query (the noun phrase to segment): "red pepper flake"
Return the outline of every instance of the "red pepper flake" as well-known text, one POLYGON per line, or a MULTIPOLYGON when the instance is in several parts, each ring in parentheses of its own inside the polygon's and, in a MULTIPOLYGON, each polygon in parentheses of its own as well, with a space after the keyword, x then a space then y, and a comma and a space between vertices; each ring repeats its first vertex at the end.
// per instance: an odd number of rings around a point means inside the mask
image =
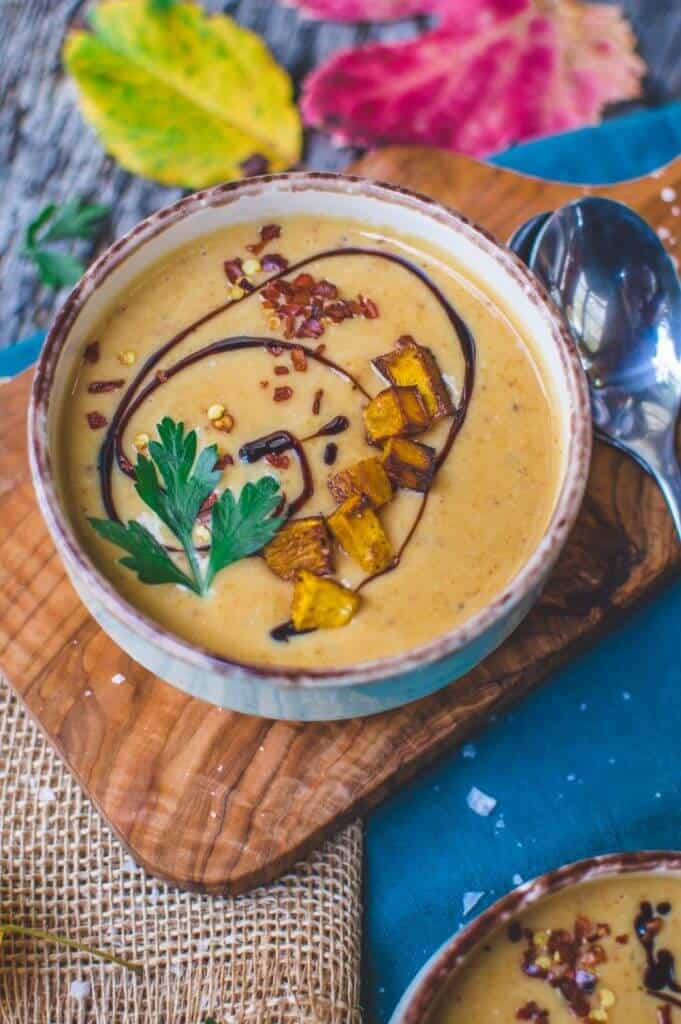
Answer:
POLYGON ((326 279, 321 279, 314 285, 313 294, 320 297, 330 299, 336 299, 338 296, 338 287, 326 279))
POLYGON ((266 389, 269 385, 269 381, 267 380, 260 380, 259 384, 261 388, 266 389))
POLYGON ((100 429, 107 425, 108 421, 106 417, 101 413, 97 411, 94 411, 86 413, 86 417, 88 425, 92 430, 100 429))
POLYGON ((284 338, 288 340, 294 337, 295 331, 295 321, 293 315, 283 317, 283 330, 284 338))
POLYGON ((260 237, 263 242, 268 242, 281 236, 281 226, 277 224, 267 224, 260 228, 260 237))
POLYGON ((310 317, 303 322, 296 332, 296 337, 301 338, 319 338, 324 332, 324 326, 320 321, 310 317))
POLYGON ((290 350, 291 361, 295 370, 298 372, 307 372, 307 358, 304 350, 298 346, 290 350))
POLYGON ((536 1024, 548 1024, 549 1018, 549 1011, 545 1009, 540 1008, 538 1004, 534 1001, 529 1001, 518 1009, 516 1013, 516 1019, 525 1021, 536 1022, 536 1024))
POLYGON ((293 395, 293 389, 288 386, 279 386, 274 389, 273 398, 275 402, 281 402, 289 400, 293 395))
POLYGON ((367 319, 374 319, 379 317, 379 310, 377 304, 372 300, 360 295, 359 300, 360 307, 363 314, 367 319))
POLYGON ((261 264, 263 270, 268 271, 283 272, 288 268, 289 262, 287 259, 280 254, 276 253, 266 254, 262 257, 261 264))
POLYGON ((316 282, 312 275, 305 272, 301 272, 294 278, 293 283, 294 288, 309 290, 313 288, 316 282))
POLYGON ((323 393, 323 389, 318 389, 315 393, 313 401, 312 409, 313 415, 319 415, 321 408, 321 404, 324 392, 323 393))
POLYGON ((228 453, 222 453, 218 458, 215 464, 215 468, 219 470, 223 470, 230 466, 234 465, 234 459, 232 455, 228 453))
POLYGON ((93 394, 108 393, 119 389, 123 387, 125 383, 125 379, 114 379, 116 380, 93 381, 88 384, 88 393, 93 394))
POLYGON ((247 251, 257 255, 263 250, 267 243, 281 236, 281 226, 276 224, 268 224, 261 227, 260 232, 260 242, 246 245, 247 251))
POLYGON ((83 356, 84 360, 90 364, 94 364, 98 362, 100 357, 100 346, 98 340, 94 340, 88 344, 85 348, 83 356))
POLYGON ((323 355, 326 350, 326 345, 323 343, 321 343, 316 346, 314 350, 317 355, 319 356, 323 355))
POLYGON ((119 466, 122 471, 126 473, 131 473, 134 467, 131 461, 123 454, 119 456, 119 466))
POLYGON ((166 370, 160 369, 156 371, 155 376, 159 383, 163 384, 169 379, 166 370))
POLYGON ((226 276, 231 284, 236 284, 243 276, 242 258, 236 256, 235 258, 224 261, 223 266, 226 276))
POLYGON ((290 462, 289 456, 285 454, 269 453, 265 457, 266 461, 272 466, 276 468, 283 469, 289 468, 290 462))
POLYGON ((281 356, 284 350, 283 346, 273 343, 268 343, 266 346, 266 351, 275 358, 281 356))
POLYGON ((616 936, 615 941, 619 944, 624 945, 628 943, 629 939, 629 935, 625 933, 616 936))
POLYGON ((415 340, 412 334, 403 334, 396 340, 395 345, 396 348, 400 348, 407 347, 411 346, 415 344, 415 340))
POLYGON ((218 500, 218 495, 216 492, 212 492, 204 501, 201 506, 199 510, 199 515, 207 512, 215 505, 218 500))
POLYGON ((277 375, 287 375, 291 372, 288 367, 282 365, 278 365, 274 367, 274 373, 277 375))

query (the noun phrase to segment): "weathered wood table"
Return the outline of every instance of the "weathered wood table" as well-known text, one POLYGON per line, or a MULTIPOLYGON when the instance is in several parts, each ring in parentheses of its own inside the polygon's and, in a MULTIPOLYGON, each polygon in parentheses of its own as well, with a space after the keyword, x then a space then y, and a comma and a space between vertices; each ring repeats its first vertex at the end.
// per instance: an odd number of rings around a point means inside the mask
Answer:
MULTIPOLYGON (((76 109, 74 89, 62 70, 59 54, 68 25, 83 12, 86 0, 0 0, 0 289, 0 349, 48 322, 61 297, 38 283, 33 268, 20 254, 24 227, 45 203, 82 195, 112 205, 111 221, 97 242, 100 249, 151 211, 177 198, 179 192, 124 173, 106 156, 76 109)), ((396 39, 408 36, 427 22, 420 18, 383 26, 328 24, 301 19, 296 11, 277 0, 201 0, 209 10, 223 9, 265 37, 277 59, 287 67, 298 85, 308 70, 336 49, 375 38, 396 39)), ((654 70, 647 88, 649 100, 681 94, 681 64, 674 59, 681 45, 681 11, 677 0, 626 0, 623 5, 632 18, 641 42, 642 52, 654 70)), ((318 169, 341 169, 354 154, 333 148, 324 137, 312 136, 307 138, 305 162, 318 169)), ((83 244, 79 254, 85 261, 91 257, 92 249, 83 244)))

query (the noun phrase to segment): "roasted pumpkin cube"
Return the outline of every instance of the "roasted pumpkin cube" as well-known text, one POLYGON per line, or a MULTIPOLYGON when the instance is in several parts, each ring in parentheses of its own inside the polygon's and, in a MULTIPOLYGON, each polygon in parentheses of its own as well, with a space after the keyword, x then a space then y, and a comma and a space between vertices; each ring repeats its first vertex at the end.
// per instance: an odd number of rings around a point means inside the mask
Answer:
POLYGON ((349 623, 357 610, 361 600, 359 594, 329 578, 322 578, 303 569, 297 576, 294 588, 291 610, 291 619, 295 629, 299 631, 320 628, 339 628, 349 623))
POLYGON ((392 546, 375 511, 364 496, 351 496, 329 516, 328 523, 329 528, 347 554, 352 558, 368 573, 380 572, 389 566, 395 558, 392 546))
POLYGON ((373 360, 373 364, 391 384, 401 386, 416 386, 429 414, 434 419, 449 415, 453 412, 453 404, 435 357, 429 348, 417 344, 412 335, 403 335, 397 342, 394 350, 373 360))
POLYGON ((319 516, 291 520, 283 525, 263 550, 263 555, 268 566, 277 576, 287 580, 294 579, 300 570, 305 570, 320 576, 333 572, 333 555, 331 542, 324 518, 319 516))
POLYGON ((333 475, 328 482, 329 489, 336 502, 340 504, 348 498, 357 495, 364 495, 374 508, 379 508, 390 500, 392 496, 392 486, 383 465, 381 457, 375 456, 363 460, 333 475))
POLYGON ((390 437, 416 434, 425 430, 430 424, 431 418, 416 386, 395 386, 384 390, 374 397, 364 410, 364 420, 368 442, 375 445, 390 437))
POLYGON ((383 465, 387 475, 394 486, 426 493, 431 483, 436 467, 436 450, 430 446, 404 438, 390 438, 383 449, 383 465))

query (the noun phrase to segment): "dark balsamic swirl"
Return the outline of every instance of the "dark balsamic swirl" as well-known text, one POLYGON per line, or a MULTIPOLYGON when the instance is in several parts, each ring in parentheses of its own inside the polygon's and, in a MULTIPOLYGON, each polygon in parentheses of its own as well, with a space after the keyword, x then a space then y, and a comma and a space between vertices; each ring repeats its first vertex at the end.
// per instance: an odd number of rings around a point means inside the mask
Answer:
MULTIPOLYGON (((318 262, 334 258, 361 256, 375 257, 401 266, 429 290, 447 316, 459 345, 464 362, 464 378, 459 403, 452 416, 449 430, 436 460, 435 475, 445 461, 465 421, 474 386, 476 358, 475 342, 470 329, 439 287, 422 268, 399 254, 363 247, 349 247, 324 251, 301 260, 257 285, 239 299, 228 301, 211 310, 178 332, 147 358, 124 392, 112 417, 99 453, 98 466, 102 500, 108 518, 119 520, 112 494, 112 471, 115 463, 122 472, 134 480, 134 469, 123 452, 122 437, 131 417, 154 392, 171 378, 207 358, 228 352, 257 348, 266 350, 274 344, 286 350, 303 349, 307 357, 340 374, 367 398, 372 398, 354 376, 323 354, 300 343, 264 337, 239 335, 223 338, 183 357, 173 364, 159 369, 160 362, 192 333, 227 310, 254 297, 268 284, 318 262), (155 370, 155 375, 143 383, 155 370)), ((298 496, 290 502, 286 511, 287 518, 298 512, 312 495, 312 478, 301 441, 284 429, 256 440, 242 447, 240 454, 247 462, 255 461, 269 453, 293 450, 301 466, 303 485, 298 496)), ((423 496, 417 515, 393 562, 385 569, 363 579, 358 589, 397 567, 422 518, 428 499, 427 491, 423 496)), ((348 427, 346 417, 337 417, 308 438, 336 434, 348 427)))

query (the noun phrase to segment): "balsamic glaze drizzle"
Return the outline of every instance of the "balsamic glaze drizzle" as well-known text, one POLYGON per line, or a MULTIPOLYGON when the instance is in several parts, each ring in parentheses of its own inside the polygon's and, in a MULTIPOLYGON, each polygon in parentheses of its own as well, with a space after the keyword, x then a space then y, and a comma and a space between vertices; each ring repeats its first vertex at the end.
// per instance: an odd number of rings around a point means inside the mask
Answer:
MULTIPOLYGON (((669 949, 656 949, 656 938, 662 926, 661 918, 657 916, 650 902, 643 901, 634 922, 634 931, 645 952, 646 960, 646 967, 643 980, 644 987, 648 993, 668 1003, 681 1007, 681 999, 669 994, 669 992, 681 994, 681 986, 677 983, 675 975, 675 956, 669 949)), ((664 913, 669 913, 670 906, 664 913)))
MULTIPOLYGON (((371 256, 397 264, 419 280, 433 295, 447 316, 459 344, 464 361, 464 377, 459 404, 452 417, 450 428, 436 461, 435 474, 444 463, 465 420, 474 385, 476 354, 474 338, 465 322, 438 286, 423 269, 400 254, 356 246, 324 251, 301 260, 257 285, 238 300, 229 300, 208 312, 178 332, 147 358, 125 391, 111 419, 99 453, 98 468, 102 499, 107 517, 119 521, 111 489, 114 461, 123 473, 134 480, 134 469, 123 452, 122 436, 132 416, 155 391, 170 379, 196 363, 219 354, 252 348, 266 349, 274 344, 271 337, 234 336, 221 339, 183 357, 173 364, 157 369, 161 361, 193 332, 230 308, 255 296, 268 284, 314 263, 332 258, 355 256, 371 256), (153 370, 157 373, 144 384, 153 370)), ((312 495, 312 476, 301 442, 287 430, 281 430, 244 445, 238 454, 247 462, 257 461, 269 452, 276 453, 293 450, 299 462, 304 483, 300 492, 288 507, 285 517, 293 516, 312 495)), ((340 374, 367 398, 372 398, 355 377, 323 354, 301 344, 277 339, 275 344, 284 349, 303 349, 308 359, 313 359, 340 374)), ((390 566, 362 580, 357 590, 397 567, 423 516, 429 497, 425 492, 413 524, 390 566)), ((309 438, 339 434, 349 426, 346 416, 337 416, 309 438)), ((291 624, 285 623, 270 632, 274 639, 289 640, 291 624)))

